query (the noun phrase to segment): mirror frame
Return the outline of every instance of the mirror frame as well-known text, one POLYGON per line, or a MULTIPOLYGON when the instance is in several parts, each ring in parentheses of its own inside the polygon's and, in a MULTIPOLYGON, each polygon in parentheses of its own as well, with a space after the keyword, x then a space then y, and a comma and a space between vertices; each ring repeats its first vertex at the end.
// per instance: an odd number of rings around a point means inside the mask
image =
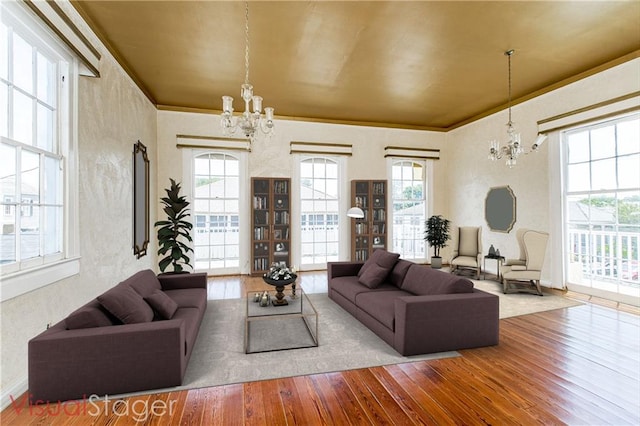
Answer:
POLYGON ((147 154, 147 148, 139 140, 134 144, 133 153, 133 250, 134 254, 138 259, 146 255, 149 242, 149 160, 147 154))
POLYGON ((502 232, 507 233, 511 231, 516 221, 516 197, 512 190, 509 186, 502 186, 500 187, 492 187, 488 192, 485 201, 485 219, 491 231, 502 232))

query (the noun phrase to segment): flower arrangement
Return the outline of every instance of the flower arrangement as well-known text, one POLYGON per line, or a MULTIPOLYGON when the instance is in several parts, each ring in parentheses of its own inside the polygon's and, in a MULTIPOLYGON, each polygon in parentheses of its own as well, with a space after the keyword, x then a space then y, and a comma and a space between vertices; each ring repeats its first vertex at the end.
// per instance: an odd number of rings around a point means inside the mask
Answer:
POLYGON ((270 268, 268 272, 263 275, 263 277, 274 281, 283 281, 294 280, 298 277, 295 273, 295 268, 291 268, 287 267, 285 263, 273 263, 270 268))

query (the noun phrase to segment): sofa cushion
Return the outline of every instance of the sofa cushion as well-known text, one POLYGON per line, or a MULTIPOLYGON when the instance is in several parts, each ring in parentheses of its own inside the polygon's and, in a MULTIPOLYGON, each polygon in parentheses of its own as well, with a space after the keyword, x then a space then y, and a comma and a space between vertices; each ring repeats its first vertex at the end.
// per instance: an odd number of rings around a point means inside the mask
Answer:
POLYGON ((401 288, 403 281, 410 266, 415 264, 414 263, 403 259, 399 259, 391 271, 388 277, 388 282, 396 287, 401 288))
POLYGON ((376 249, 364 264, 358 273, 359 281, 362 284, 370 288, 375 288, 381 284, 387 277, 389 273, 396 263, 400 255, 396 253, 392 253, 382 249, 376 249))
POLYGON ((153 320, 154 314, 152 309, 134 289, 127 285, 119 285, 101 295, 97 298, 102 306, 121 321, 126 324, 149 322, 153 320))
POLYGON ((375 289, 370 289, 358 282, 358 277, 354 276, 344 276, 331 279, 331 289, 341 295, 355 305, 357 295, 364 292, 382 292, 392 290, 397 290, 397 288, 386 283, 384 283, 375 289))
POLYGON ((433 269, 427 266, 414 264, 408 270, 402 285, 402 289, 416 295, 450 294, 457 293, 469 293, 473 292, 473 283, 468 279, 446 273, 442 271, 433 269))
POLYGON ((207 291, 203 288, 187 288, 183 289, 167 290, 163 292, 178 304, 178 308, 189 307, 193 307, 202 310, 206 309, 207 297, 207 291))
POLYGON ((377 320, 390 330, 394 331, 395 307, 395 298, 411 295, 407 292, 394 288, 396 290, 380 292, 367 292, 361 293, 356 296, 356 303, 357 307, 377 320))
POLYGON ((167 320, 172 318, 178 308, 178 304, 172 299, 162 291, 156 289, 152 294, 143 298, 152 308, 156 312, 160 318, 167 320))
POLYGON ((148 269, 136 273, 121 283, 131 287, 140 295, 144 298, 151 295, 156 289, 161 291, 162 287, 155 273, 148 269))
POLYGON ((65 325, 67 329, 72 330, 77 329, 101 327, 114 325, 114 323, 120 323, 117 319, 112 317, 107 311, 105 311, 96 299, 73 312, 65 319, 65 325))

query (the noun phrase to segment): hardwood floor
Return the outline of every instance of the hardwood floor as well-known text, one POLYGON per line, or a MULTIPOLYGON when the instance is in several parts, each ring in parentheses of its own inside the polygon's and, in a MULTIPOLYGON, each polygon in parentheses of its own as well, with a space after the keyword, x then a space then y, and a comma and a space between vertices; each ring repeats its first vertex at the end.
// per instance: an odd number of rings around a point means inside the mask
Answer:
MULTIPOLYGON (((521 424, 640 425, 640 319, 636 314, 589 303, 580 306, 501 320, 499 346, 459 351, 460 357, 215 387, 134 397, 106 406, 66 406, 67 415, 55 406, 49 407, 53 414, 47 415, 26 407, 19 413, 11 406, 2 412, 1 425, 45 424, 50 425, 209 424, 236 425, 394 424, 398 425, 421 424, 438 425, 445 424, 521 424)), ((259 279, 230 277, 213 280, 221 286, 210 292, 210 296, 258 291, 263 287, 259 279)), ((302 275, 303 285, 322 287, 322 273, 302 275)))

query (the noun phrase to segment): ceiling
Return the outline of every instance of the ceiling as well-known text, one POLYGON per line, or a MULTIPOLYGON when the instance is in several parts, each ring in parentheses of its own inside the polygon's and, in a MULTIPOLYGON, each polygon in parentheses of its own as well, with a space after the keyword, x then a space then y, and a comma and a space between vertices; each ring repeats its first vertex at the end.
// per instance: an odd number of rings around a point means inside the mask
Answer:
MULTIPOLYGON (((505 51, 515 49, 512 59, 512 96, 518 102, 640 55, 640 1, 516 1, 512 2, 456 1, 344 1, 250 1, 250 78, 255 94, 263 97, 265 106, 274 106, 276 117, 397 127, 442 130, 450 129, 506 107, 508 92, 508 60, 505 51)), ((233 95, 235 111, 243 111, 239 89, 244 80, 244 2, 228 1, 75 1, 71 2, 150 99, 161 109, 220 111, 222 95, 233 95)))

